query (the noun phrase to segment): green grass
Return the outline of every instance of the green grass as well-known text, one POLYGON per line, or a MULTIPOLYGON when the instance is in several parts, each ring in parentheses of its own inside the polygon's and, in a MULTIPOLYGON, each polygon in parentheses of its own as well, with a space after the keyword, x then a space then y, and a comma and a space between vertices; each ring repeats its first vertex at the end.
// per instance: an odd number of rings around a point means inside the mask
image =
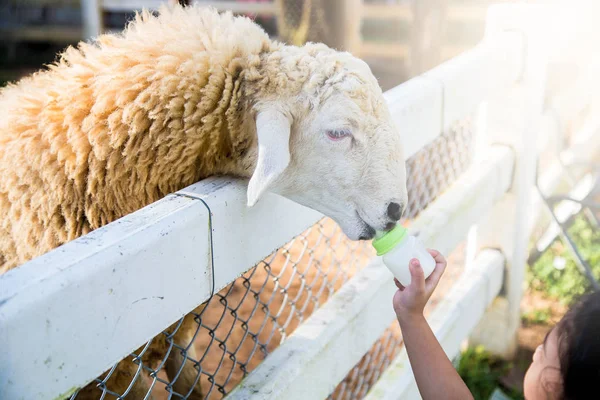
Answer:
MULTIPOLYGON (((591 286, 589 282, 578 268, 568 247, 559 238, 550 247, 528 270, 527 278, 530 289, 541 293, 545 296, 559 301, 566 305, 570 305, 580 296, 590 290, 591 286)), ((595 229, 585 217, 579 215, 569 229, 569 232, 582 255, 590 265, 596 277, 600 279, 600 230, 595 229)))
POLYGON ((546 325, 549 323, 552 316, 552 310, 549 308, 544 308, 538 309, 528 311, 522 314, 522 320, 523 322, 529 325, 535 325, 539 324, 546 325))
POLYGON ((471 392, 475 400, 488 400, 496 388, 500 387, 511 399, 518 400, 524 399, 523 394, 502 386, 500 378, 508 372, 511 367, 511 363, 502 360, 493 356, 481 346, 477 346, 468 348, 462 352, 458 364, 457 371, 471 392))

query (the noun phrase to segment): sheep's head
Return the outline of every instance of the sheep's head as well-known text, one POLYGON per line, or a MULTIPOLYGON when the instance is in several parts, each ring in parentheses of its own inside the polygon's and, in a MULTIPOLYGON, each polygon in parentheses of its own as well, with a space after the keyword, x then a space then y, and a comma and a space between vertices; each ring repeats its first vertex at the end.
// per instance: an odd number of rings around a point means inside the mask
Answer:
POLYGON ((319 56, 310 57, 308 72, 302 70, 302 62, 294 60, 296 72, 289 72, 289 81, 302 82, 301 88, 288 96, 289 90, 280 91, 271 98, 257 102, 254 108, 258 141, 257 163, 248 187, 248 205, 252 206, 266 190, 272 191, 320 212, 336 221, 351 240, 371 239, 378 233, 393 228, 401 216, 407 201, 405 162, 399 133, 391 118, 380 88, 366 63, 347 54, 317 47, 319 56))

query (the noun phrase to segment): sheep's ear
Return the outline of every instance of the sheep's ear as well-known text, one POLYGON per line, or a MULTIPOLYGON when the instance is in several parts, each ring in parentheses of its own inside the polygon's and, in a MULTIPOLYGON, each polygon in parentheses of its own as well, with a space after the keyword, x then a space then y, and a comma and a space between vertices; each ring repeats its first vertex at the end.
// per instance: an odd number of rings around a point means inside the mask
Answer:
POLYGON ((270 109, 259 112, 256 119, 256 129, 258 141, 258 147, 257 164, 254 172, 249 182, 247 196, 247 203, 249 207, 252 207, 272 184, 283 172, 287 167, 290 160, 289 143, 291 124, 290 119, 280 111, 275 109, 270 109))

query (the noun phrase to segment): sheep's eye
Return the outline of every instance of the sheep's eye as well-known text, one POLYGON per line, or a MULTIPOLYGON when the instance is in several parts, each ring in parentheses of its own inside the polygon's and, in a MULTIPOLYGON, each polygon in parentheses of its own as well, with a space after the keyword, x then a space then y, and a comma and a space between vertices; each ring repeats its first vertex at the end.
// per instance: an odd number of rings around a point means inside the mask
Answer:
POLYGON ((327 130, 327 136, 332 140, 341 140, 347 137, 351 137, 351 132, 349 130, 345 130, 341 129, 342 130, 327 130))

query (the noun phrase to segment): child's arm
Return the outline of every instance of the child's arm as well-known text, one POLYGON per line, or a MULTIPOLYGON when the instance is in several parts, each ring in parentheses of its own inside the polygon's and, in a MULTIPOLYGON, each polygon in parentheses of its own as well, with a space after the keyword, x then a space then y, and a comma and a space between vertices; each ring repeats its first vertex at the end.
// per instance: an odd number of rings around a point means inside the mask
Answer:
POLYGON ((460 400, 473 399, 473 397, 448 358, 434 335, 423 314, 424 308, 440 279, 446 266, 446 260, 438 251, 429 250, 436 262, 436 268, 427 280, 425 280, 423 270, 417 260, 412 260, 409 267, 411 274, 411 284, 405 288, 395 279, 395 283, 399 290, 394 295, 393 304, 402 332, 404 342, 413 372, 421 395, 424 400, 455 399, 460 400))

